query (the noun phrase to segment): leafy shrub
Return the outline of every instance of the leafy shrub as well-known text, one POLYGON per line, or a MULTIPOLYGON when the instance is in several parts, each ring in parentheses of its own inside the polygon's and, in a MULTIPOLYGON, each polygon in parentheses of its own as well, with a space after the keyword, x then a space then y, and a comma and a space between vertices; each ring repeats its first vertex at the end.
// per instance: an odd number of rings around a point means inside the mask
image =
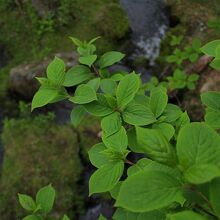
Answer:
MULTIPOLYGON (((128 74, 110 73, 107 68, 123 59, 124 54, 115 51, 107 52, 99 58, 95 53, 94 39, 89 42, 82 42, 75 38, 71 38, 76 45, 79 56, 79 64, 66 72, 64 62, 58 58, 54 59, 47 68, 47 78, 40 78, 41 87, 34 97, 32 103, 32 110, 58 100, 67 99, 77 105, 72 114, 72 121, 76 126, 87 113, 101 118, 102 141, 92 147, 89 151, 89 157, 91 162, 97 169, 92 175, 89 182, 89 194, 109 192, 115 200, 116 211, 113 216, 113 220, 130 219, 185 220, 194 219, 203 220, 220 218, 219 200, 220 174, 220 136, 210 125, 218 129, 220 124, 213 126, 206 116, 206 122, 190 122, 187 112, 183 112, 178 106, 168 103, 167 89, 162 85, 153 87, 149 95, 145 95, 145 91, 139 75, 134 72, 128 74), (135 163, 129 160, 126 155, 140 153, 145 156, 135 163), (74 95, 68 94, 65 87, 77 86, 74 95)), ((202 101, 208 108, 207 113, 213 112, 218 115, 211 116, 215 121, 219 114, 220 93, 208 93, 202 94, 202 101)), ((215 41, 204 46, 201 51, 218 58, 219 42, 215 41)))
POLYGON ((96 25, 99 27, 102 34, 104 36, 111 39, 118 39, 123 38, 128 31, 129 29, 128 19, 123 10, 119 5, 115 3, 112 3, 102 7, 98 13, 97 17, 97 21, 96 25))
POLYGON ((16 219, 22 219, 24 213, 20 208, 16 199, 16 195, 20 192, 30 194, 32 197, 36 191, 42 186, 52 183, 56 187, 58 199, 55 204, 55 211, 52 219, 56 219, 62 216, 64 212, 70 216, 74 216, 75 213, 79 211, 78 203, 81 201, 77 191, 77 181, 79 180, 81 171, 81 165, 78 154, 79 147, 76 135, 73 131, 70 126, 64 125, 58 125, 53 122, 53 115, 31 117, 26 115, 26 116, 20 119, 14 119, 6 120, 4 124, 3 136, 3 140, 5 151, 0 188, 0 212, 1 220, 16 219))

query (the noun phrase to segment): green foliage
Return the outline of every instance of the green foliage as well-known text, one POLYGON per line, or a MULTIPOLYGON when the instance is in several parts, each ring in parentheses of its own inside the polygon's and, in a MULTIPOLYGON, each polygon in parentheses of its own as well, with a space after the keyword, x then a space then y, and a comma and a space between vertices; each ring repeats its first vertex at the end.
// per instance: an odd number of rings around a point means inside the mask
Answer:
MULTIPOLYGON (((36 201, 33 200, 30 196, 26 195, 18 194, 20 205, 26 210, 31 212, 33 214, 27 216, 22 219, 25 220, 39 220, 43 219, 47 216, 48 216, 52 209, 54 204, 55 196, 56 193, 54 189, 51 185, 49 185, 42 188, 37 192, 36 197, 36 201)), ((62 220, 67 220, 69 219, 65 214, 64 217, 63 216, 62 220)))
POLYGON ((218 34, 220 34, 220 20, 218 19, 214 19, 216 20, 209 20, 208 23, 208 27, 215 30, 217 33, 218 34))
POLYGON ((210 64, 211 67, 217 70, 220 70, 220 40, 215 40, 213 41, 208 43, 204 46, 201 49, 201 51, 207 55, 212 57, 214 58, 212 62, 210 64))
MULTIPOLYGON (((213 128, 209 126, 209 122, 190 122, 187 112, 183 112, 178 106, 168 103, 167 89, 154 78, 151 85, 143 84, 138 74, 134 72, 120 74, 120 77, 112 78, 117 72, 110 72, 108 68, 115 63, 119 62, 125 55, 114 51, 108 52, 101 56, 96 55, 95 38, 89 42, 83 42, 73 37, 72 39, 80 55, 79 62, 81 62, 81 57, 95 56, 97 58, 91 63, 89 59, 83 64, 91 68, 87 72, 91 77, 80 82, 77 86, 74 96, 69 99, 78 105, 71 115, 73 125, 77 126, 82 119, 85 112, 100 118, 101 122, 101 142, 93 146, 89 151, 89 158, 91 162, 97 169, 92 175, 89 182, 89 194, 109 192, 115 200, 116 211, 113 217, 114 220, 128 219, 149 219, 162 220, 169 219, 173 220, 184 219, 219 219, 219 207, 220 145, 220 136, 213 128), (129 152, 136 153, 142 153, 143 158, 134 163, 127 158, 129 152), (191 197, 187 196, 186 190, 190 192, 191 197), (145 92, 150 88, 150 92, 147 96, 145 92), (129 165, 128 169, 125 164, 129 165)), ((194 82, 198 79, 198 75, 192 74, 188 76, 178 68, 171 80, 174 88, 182 88, 186 86, 190 89, 194 89, 194 82)), ((212 113, 219 111, 219 102, 220 96, 218 92, 207 92, 202 95, 202 101, 212 113)), ((194 62, 198 57, 201 41, 195 40, 190 48, 184 48, 184 57, 194 62)), ((218 46, 216 51, 215 46, 211 45, 211 54, 214 47, 216 57, 218 55, 218 46)), ((206 46, 201 50, 210 52, 210 47, 206 46)), ((178 51, 180 58, 183 53, 178 51)), ((177 65, 183 63, 178 61, 177 65)))

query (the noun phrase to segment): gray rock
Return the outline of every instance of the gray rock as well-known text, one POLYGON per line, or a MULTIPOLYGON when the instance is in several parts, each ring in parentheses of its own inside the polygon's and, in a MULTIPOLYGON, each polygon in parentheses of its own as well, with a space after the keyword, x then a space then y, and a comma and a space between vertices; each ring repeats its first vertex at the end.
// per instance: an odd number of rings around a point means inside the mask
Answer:
MULTIPOLYGON (((42 61, 34 61, 30 63, 26 64, 22 64, 12 69, 11 68, 9 81, 10 87, 9 85, 10 90, 25 99, 30 100, 31 100, 34 94, 37 90, 39 88, 39 84, 35 77, 40 77, 45 76, 46 69, 48 64, 50 63, 53 58, 52 56, 47 58, 46 58, 42 61)), ((69 68, 73 66, 77 63, 78 58, 76 53, 72 52, 61 52, 63 53, 58 53, 54 55, 64 60, 67 68, 69 68)))

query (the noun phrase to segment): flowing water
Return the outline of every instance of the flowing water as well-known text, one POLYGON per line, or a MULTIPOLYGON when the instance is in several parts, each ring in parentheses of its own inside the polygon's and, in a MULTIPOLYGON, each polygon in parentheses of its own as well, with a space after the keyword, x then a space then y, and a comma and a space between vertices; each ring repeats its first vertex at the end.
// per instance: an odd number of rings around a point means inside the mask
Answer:
POLYGON ((131 30, 132 30, 132 41, 136 47, 135 54, 134 52, 133 56, 143 56, 149 60, 150 65, 154 65, 156 59, 159 55, 160 51, 160 44, 161 40, 164 36, 169 26, 169 21, 166 10, 166 4, 165 0, 120 0, 121 4, 125 11, 128 17, 131 30))

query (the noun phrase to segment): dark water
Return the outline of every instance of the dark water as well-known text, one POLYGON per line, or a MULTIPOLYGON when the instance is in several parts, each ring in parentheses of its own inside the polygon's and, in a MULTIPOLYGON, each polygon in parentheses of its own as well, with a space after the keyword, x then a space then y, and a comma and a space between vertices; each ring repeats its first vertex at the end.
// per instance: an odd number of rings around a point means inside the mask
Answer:
POLYGON ((169 26, 169 20, 167 15, 166 8, 165 0, 120 0, 121 4, 125 11, 128 16, 130 27, 132 31, 132 40, 136 47, 136 51, 134 56, 145 56, 150 62, 153 66, 155 59, 159 56, 160 50, 160 44, 161 40, 165 34, 169 26))

